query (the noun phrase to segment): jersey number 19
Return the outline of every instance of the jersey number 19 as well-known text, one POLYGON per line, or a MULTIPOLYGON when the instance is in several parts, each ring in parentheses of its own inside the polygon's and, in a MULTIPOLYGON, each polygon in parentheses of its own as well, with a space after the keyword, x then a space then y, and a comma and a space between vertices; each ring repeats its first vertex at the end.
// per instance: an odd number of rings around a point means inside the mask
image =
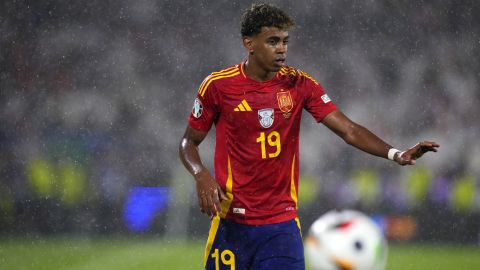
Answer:
POLYGON ((273 151, 269 151, 268 156, 268 158, 274 158, 276 157, 280 154, 281 150, 280 135, 277 131, 272 131, 266 136, 265 132, 260 132, 260 134, 258 138, 256 138, 256 142, 261 144, 260 145, 261 149, 262 159, 266 159, 267 157, 267 153, 266 144, 267 142, 269 146, 274 147, 273 151))

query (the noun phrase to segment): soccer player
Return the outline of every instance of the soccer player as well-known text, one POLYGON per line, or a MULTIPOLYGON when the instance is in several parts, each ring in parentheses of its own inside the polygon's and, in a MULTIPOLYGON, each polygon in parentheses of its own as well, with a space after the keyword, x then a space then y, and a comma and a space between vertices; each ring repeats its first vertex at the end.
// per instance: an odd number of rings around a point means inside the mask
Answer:
POLYGON ((242 17, 241 32, 244 46, 248 53, 248 59, 238 64, 210 74, 200 85, 185 133, 179 145, 180 158, 195 180, 200 210, 212 219, 205 252, 205 267, 210 270, 227 269, 305 269, 302 241, 297 213, 299 161, 299 134, 301 116, 303 109, 349 144, 373 155, 390 159, 401 165, 413 165, 418 158, 428 151, 436 152, 439 144, 429 141, 421 142, 403 152, 395 149, 367 129, 351 120, 339 110, 318 82, 306 73, 285 64, 289 37, 289 30, 294 24, 292 18, 277 7, 266 4, 257 4, 246 10, 242 17), (214 162, 215 177, 203 165, 197 148, 206 136, 213 123, 216 127, 216 142, 214 162))

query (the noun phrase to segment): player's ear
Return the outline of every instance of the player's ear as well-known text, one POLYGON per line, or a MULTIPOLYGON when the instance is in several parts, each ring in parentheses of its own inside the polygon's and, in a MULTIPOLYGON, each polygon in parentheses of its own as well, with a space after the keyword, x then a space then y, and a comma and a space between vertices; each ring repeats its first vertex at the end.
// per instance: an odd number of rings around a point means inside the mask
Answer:
POLYGON ((247 50, 249 54, 253 54, 253 41, 252 37, 247 36, 243 36, 242 41, 243 39, 243 45, 247 50))

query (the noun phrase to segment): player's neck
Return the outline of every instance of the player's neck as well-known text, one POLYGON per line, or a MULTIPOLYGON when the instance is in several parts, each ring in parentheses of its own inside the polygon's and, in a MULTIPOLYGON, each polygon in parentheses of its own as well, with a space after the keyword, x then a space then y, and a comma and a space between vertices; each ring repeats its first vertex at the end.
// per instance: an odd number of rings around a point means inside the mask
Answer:
POLYGON ((264 69, 250 59, 245 63, 245 75, 249 77, 251 79, 262 82, 263 81, 267 81, 273 78, 276 74, 276 72, 268 71, 264 69))

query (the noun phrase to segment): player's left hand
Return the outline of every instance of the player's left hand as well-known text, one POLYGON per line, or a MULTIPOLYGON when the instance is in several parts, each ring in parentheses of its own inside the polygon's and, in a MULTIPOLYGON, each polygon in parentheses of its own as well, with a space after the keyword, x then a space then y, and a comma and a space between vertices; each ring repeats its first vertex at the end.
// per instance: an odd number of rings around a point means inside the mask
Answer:
POLYGON ((211 219, 218 214, 222 215, 221 201, 229 199, 224 193, 221 188, 215 180, 210 174, 207 170, 204 170, 194 176, 196 183, 197 194, 198 202, 201 212, 207 214, 211 219))
POLYGON ((395 160, 398 164, 403 166, 408 165, 415 165, 417 159, 427 152, 431 151, 433 152, 437 152, 440 145, 435 142, 431 141, 422 141, 405 151, 396 155, 395 160))

